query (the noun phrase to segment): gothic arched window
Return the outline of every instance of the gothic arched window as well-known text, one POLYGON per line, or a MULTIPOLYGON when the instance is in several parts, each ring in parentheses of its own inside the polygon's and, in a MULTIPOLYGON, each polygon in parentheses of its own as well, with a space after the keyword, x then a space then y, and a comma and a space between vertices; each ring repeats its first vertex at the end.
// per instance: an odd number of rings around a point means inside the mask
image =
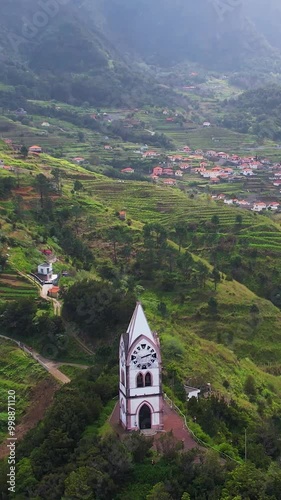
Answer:
POLYGON ((125 376, 123 368, 121 371, 121 382, 125 387, 125 376))
POLYGON ((145 386, 151 386, 152 384, 152 378, 150 373, 148 371, 145 376, 145 386))
POLYGON ((143 387, 144 385, 143 377, 142 373, 139 373, 137 377, 137 387, 143 387))

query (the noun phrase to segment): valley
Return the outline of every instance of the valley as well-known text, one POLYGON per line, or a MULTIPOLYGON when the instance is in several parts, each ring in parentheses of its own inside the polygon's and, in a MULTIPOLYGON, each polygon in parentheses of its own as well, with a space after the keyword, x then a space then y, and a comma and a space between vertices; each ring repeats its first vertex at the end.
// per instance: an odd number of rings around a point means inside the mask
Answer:
POLYGON ((226 2, 140 1, 134 5, 129 0, 46 2, 8 0, 0 22, 0 460, 0 490, 4 499, 195 500, 273 500, 280 498, 281 364, 281 121, 281 96, 280 9, 274 0, 269 6, 226 2), (9 469, 7 446, 7 391, 16 391, 16 492, 6 489, 9 469), (40 29, 36 24, 40 16, 47 22, 40 29))

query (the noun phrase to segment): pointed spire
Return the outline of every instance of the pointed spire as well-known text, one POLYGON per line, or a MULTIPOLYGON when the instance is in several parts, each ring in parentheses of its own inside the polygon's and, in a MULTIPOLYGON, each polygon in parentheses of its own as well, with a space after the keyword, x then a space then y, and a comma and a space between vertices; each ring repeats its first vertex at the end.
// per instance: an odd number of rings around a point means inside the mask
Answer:
POLYGON ((127 333, 129 337, 128 341, 129 347, 140 335, 144 335, 153 340, 153 335, 148 324, 144 311, 140 302, 137 302, 137 304, 132 317, 128 328, 127 333))

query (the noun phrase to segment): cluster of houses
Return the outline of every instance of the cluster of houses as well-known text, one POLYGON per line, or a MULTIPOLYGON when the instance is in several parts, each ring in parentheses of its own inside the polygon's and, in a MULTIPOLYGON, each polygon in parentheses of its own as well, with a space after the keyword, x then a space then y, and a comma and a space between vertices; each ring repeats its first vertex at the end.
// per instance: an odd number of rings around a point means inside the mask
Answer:
POLYGON ((223 201, 225 204, 230 205, 239 206, 243 208, 249 209, 255 212, 260 212, 264 210, 278 210, 280 206, 279 202, 272 201, 266 202, 255 201, 251 202, 244 199, 240 200, 236 198, 229 198, 224 194, 219 194, 217 195, 213 195, 212 197, 213 199, 223 201))
MULTIPOLYGON (((158 159, 159 163, 154 166, 150 174, 150 178, 155 181, 161 180, 164 185, 173 186, 177 185, 177 181, 184 177, 185 173, 197 174, 205 179, 209 180, 211 184, 241 180, 242 176, 247 177, 251 177, 259 174, 259 172, 266 172, 269 176, 268 178, 274 187, 281 187, 281 163, 272 164, 268 159, 259 159, 253 156, 243 157, 233 154, 211 150, 204 152, 199 149, 192 151, 189 146, 184 146, 178 154, 168 155, 164 158, 158 159)), ((280 204, 276 201, 267 201, 269 202, 257 201, 239 200, 235 198, 228 198, 224 195, 213 196, 214 199, 222 200, 225 204, 238 206, 258 212, 265 210, 279 210, 280 204)), ((150 150, 146 147, 142 147, 140 152, 143 158, 156 159, 161 155, 156 151, 150 150)), ((132 167, 126 167, 121 170, 122 173, 127 174, 136 172, 132 167)))
MULTIPOLYGON (((178 180, 182 179, 185 173, 197 174, 207 180, 212 184, 239 181, 243 177, 251 177, 265 171, 269 173, 269 181, 272 181, 273 186, 281 188, 281 163, 272 164, 268 159, 260 159, 251 156, 247 157, 211 150, 204 152, 200 149, 192 151, 189 146, 185 146, 176 154, 167 155, 165 158, 157 151, 148 149, 147 144, 138 151, 141 155, 143 159, 155 159, 159 158, 158 163, 151 169, 150 178, 155 182, 159 180, 165 185, 170 186, 176 186, 178 180)), ((233 199, 228 199, 224 195, 214 196, 214 198, 223 199, 224 203, 243 207, 258 212, 267 209, 276 211, 279 207, 279 203, 275 201, 264 202, 233 199)), ((124 174, 131 174, 135 172, 135 168, 127 167, 120 171, 124 174)))
POLYGON ((220 163, 208 169, 208 163, 204 161, 199 168, 192 170, 203 177, 211 180, 211 182, 216 183, 222 181, 239 179, 241 175, 246 177, 253 176, 258 169, 262 169, 267 162, 267 160, 262 160, 260 161, 253 157, 240 157, 237 155, 231 155, 224 152, 206 151, 204 155, 205 159, 209 162, 216 163, 220 163))

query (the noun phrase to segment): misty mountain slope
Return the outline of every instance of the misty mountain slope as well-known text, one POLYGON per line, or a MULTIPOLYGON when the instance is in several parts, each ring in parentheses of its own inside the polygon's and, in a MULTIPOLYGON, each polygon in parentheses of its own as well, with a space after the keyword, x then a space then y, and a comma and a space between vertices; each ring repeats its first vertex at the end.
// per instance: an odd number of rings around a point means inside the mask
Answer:
MULTIPOLYGON (((46 3, 35 0, 8 0, 1 9, 0 28, 0 66, 1 82, 17 89, 12 99, 19 104, 23 98, 55 99, 77 104, 88 102, 93 105, 127 106, 148 103, 165 105, 174 101, 169 90, 161 88, 144 67, 140 71, 138 63, 144 61, 149 64, 160 66, 172 66, 179 63, 189 61, 199 64, 207 70, 230 71, 245 71, 281 72, 281 53, 276 44, 273 48, 266 37, 266 30, 255 29, 254 21, 254 5, 246 10, 242 3, 234 8, 228 7, 222 11, 218 6, 227 5, 217 0, 198 0, 194 2, 183 0, 139 0, 135 2, 128 0, 66 0, 56 3, 53 11, 46 11, 46 3)), ((10 96, 0 95, 2 105, 9 105, 10 96)))
POLYGON ((281 49, 281 2, 278 0, 259 0, 258 2, 255 0, 248 0, 245 4, 245 11, 247 15, 251 16, 251 18, 255 24, 257 31, 264 35, 272 46, 281 49))
MULTIPOLYGON (((47 15, 35 0, 8 0, 0 21, 0 57, 1 80, 4 84, 17 86, 17 96, 31 98, 55 99, 79 104, 86 102, 96 105, 127 105, 145 102, 153 97, 157 100, 158 90, 147 74, 140 73, 134 64, 127 62, 111 41, 100 30, 97 16, 96 15, 97 26, 86 9, 79 6, 79 2, 72 0, 59 7, 56 15, 47 15), (36 27, 40 19, 43 25, 40 29, 36 27)), ((90 13, 97 13, 96 9, 90 13)))
POLYGON ((196 2, 189 2, 182 0, 156 0, 152 2, 148 0, 141 0, 133 3, 129 0, 108 0, 103 4, 104 17, 107 23, 107 31, 123 49, 130 47, 137 51, 148 62, 156 64, 172 65, 187 59, 201 64, 209 68, 225 70, 238 70, 248 66, 254 66, 254 61, 259 61, 260 65, 265 64, 266 58, 272 65, 280 56, 270 45, 263 34, 255 28, 242 3, 233 8, 229 6, 222 9, 223 2, 200 0, 196 2))

